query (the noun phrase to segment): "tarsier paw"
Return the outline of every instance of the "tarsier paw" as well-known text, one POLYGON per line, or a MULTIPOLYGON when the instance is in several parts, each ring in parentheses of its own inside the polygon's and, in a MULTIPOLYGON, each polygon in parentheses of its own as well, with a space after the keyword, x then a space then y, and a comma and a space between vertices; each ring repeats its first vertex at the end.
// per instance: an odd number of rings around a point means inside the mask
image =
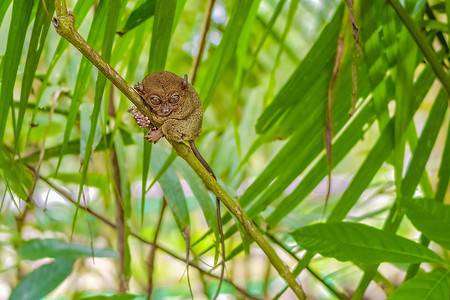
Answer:
POLYGON ((151 125, 150 119, 141 113, 140 113, 136 107, 132 107, 129 111, 134 118, 139 127, 144 128, 149 128, 151 125))
POLYGON ((157 142, 163 137, 163 133, 160 129, 156 128, 153 128, 146 134, 145 139, 148 141, 152 143, 156 143, 157 142))

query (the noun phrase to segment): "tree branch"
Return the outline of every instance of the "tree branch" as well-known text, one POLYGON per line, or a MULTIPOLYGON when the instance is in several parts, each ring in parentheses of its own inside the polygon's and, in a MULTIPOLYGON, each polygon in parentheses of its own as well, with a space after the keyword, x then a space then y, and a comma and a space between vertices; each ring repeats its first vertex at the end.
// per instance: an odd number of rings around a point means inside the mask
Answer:
MULTIPOLYGON (((280 275, 294 292, 299 299, 305 299, 305 295, 302 288, 293 275, 277 254, 274 249, 241 208, 224 190, 196 158, 190 149, 186 144, 169 141, 180 157, 184 159, 198 175, 202 180, 207 188, 213 192, 236 218, 241 224, 246 231, 255 241, 264 252, 280 275)), ((153 116, 144 104, 142 100, 135 90, 127 84, 125 80, 106 62, 102 58, 83 38, 74 27, 74 17, 68 12, 65 4, 65 0, 55 0, 55 4, 57 15, 52 21, 58 33, 72 44, 90 61, 137 107, 141 112, 152 120, 153 116)))

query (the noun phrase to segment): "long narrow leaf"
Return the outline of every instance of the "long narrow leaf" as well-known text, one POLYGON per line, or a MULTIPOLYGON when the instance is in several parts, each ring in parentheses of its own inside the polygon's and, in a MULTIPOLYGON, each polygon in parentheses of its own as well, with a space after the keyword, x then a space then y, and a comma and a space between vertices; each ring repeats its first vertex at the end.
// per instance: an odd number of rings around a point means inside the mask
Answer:
POLYGON ((33 6, 35 2, 26 0, 18 0, 13 3, 12 15, 6 47, 6 51, 3 59, 2 80, 0 95, 2 104, 0 107, 0 140, 3 140, 10 108, 12 107, 12 112, 13 126, 15 122, 14 109, 12 106, 14 86, 20 61, 25 38, 33 6))
POLYGON ((24 75, 22 81, 19 109, 16 127, 15 126, 16 148, 17 148, 19 144, 22 125, 27 105, 36 71, 42 52, 44 48, 45 42, 51 21, 51 16, 54 10, 54 1, 48 0, 39 1, 30 41, 28 48, 28 52, 24 70, 24 75))

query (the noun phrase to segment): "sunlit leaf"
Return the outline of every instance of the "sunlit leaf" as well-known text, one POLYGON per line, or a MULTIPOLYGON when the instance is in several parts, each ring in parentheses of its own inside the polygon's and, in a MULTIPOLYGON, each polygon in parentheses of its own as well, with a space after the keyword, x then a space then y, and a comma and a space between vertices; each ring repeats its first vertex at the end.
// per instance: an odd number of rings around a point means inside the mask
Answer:
POLYGON ((442 263, 442 259, 436 254, 422 245, 416 243, 402 237, 363 224, 340 222, 330 222, 330 223, 310 225, 299 229, 293 232, 292 235, 302 248, 319 253, 324 256, 336 258, 341 261, 350 261, 362 264, 375 264, 383 262, 409 263, 420 262, 429 262, 442 263))
POLYGON ((48 258, 63 259, 74 259, 82 257, 116 257, 116 253, 111 249, 93 249, 89 246, 78 244, 68 243, 58 239, 32 239, 26 241, 20 246, 18 251, 20 256, 24 259, 35 260, 50 257, 48 258))
POLYGON ((450 206, 437 202, 432 199, 422 198, 412 199, 405 203, 406 210, 406 214, 417 229, 430 239, 440 244, 449 249, 450 249, 450 238, 448 234, 450 227, 450 206))
POLYGON ((421 274, 412 279, 408 280, 399 287, 395 291, 389 298, 391 300, 433 300, 450 299, 450 272, 446 270, 442 270, 438 269, 428 273, 421 274))

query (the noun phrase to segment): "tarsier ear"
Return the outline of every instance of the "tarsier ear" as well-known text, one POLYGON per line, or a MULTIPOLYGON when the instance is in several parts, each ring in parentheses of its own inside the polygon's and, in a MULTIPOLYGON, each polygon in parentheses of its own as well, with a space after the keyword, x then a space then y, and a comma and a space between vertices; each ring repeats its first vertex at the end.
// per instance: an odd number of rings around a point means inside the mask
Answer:
POLYGON ((182 84, 182 88, 185 89, 188 87, 188 76, 186 73, 183 78, 182 84))
POLYGON ((135 86, 134 84, 134 88, 139 95, 142 96, 143 96, 144 92, 144 88, 143 87, 142 82, 138 82, 135 86))

